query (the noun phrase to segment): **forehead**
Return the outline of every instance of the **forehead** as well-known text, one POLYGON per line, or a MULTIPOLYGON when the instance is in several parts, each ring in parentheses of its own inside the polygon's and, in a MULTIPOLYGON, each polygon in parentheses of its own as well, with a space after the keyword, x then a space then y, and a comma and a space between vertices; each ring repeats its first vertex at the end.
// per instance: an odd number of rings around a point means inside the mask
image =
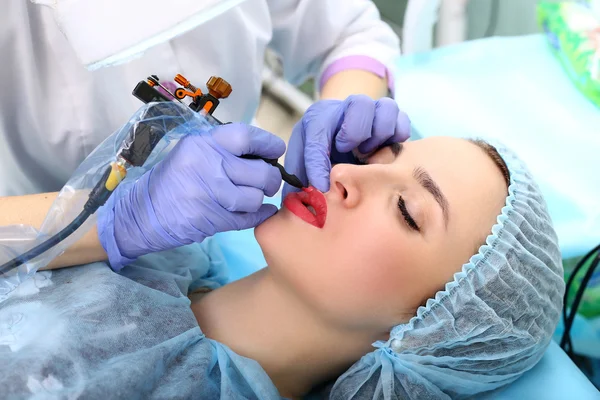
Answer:
POLYGON ((451 168, 456 172, 465 172, 475 166, 480 167, 486 170, 488 166, 491 171, 485 171, 484 175, 491 173, 496 167, 493 162, 483 150, 475 144, 467 140, 458 138, 448 137, 428 137, 430 138, 407 142, 403 146, 404 150, 402 154, 405 158, 405 161, 418 164, 419 167, 431 169, 430 173, 433 174, 435 170, 441 167, 444 169, 451 168))

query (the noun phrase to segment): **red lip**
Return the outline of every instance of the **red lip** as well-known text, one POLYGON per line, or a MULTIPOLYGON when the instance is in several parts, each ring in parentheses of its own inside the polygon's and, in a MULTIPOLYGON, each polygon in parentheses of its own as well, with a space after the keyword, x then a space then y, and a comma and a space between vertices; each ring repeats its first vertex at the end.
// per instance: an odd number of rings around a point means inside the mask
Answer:
POLYGON ((291 212, 303 220, 321 229, 325 224, 327 212, 327 204, 324 194, 313 187, 308 188, 304 188, 302 192, 293 192, 288 194, 283 201, 283 205, 291 212), (314 215, 307 207, 311 206, 315 211, 314 215))

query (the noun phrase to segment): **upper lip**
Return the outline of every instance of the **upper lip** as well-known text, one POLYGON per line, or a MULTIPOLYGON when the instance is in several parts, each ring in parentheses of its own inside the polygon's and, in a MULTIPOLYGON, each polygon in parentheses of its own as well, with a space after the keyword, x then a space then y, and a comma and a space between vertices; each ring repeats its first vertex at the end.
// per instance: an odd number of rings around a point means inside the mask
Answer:
POLYGON ((304 188, 302 192, 293 192, 287 195, 283 203, 286 208, 299 217, 307 222, 320 228, 324 227, 327 211, 327 204, 324 194, 313 187, 304 188))

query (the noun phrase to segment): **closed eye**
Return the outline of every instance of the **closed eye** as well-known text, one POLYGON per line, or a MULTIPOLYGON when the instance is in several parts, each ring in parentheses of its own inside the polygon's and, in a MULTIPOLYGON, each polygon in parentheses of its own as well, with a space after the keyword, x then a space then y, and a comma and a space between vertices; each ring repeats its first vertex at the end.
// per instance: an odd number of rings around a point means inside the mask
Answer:
POLYGON ((398 202, 398 207, 405 221, 410 228, 418 232, 421 232, 420 228, 410 214, 406 206, 404 199, 400 195, 398 202))

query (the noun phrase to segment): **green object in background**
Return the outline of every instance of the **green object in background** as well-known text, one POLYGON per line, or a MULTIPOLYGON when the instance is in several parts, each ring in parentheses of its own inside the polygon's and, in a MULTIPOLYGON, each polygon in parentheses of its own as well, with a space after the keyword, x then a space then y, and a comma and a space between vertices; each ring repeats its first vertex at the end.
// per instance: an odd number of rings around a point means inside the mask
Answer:
POLYGON ((553 3, 541 2, 537 7, 538 21, 544 30, 552 48, 572 80, 581 92, 600 108, 600 21, 585 4, 570 2, 553 3))
POLYGON ((316 88, 315 83, 313 78, 307 79, 304 83, 299 86, 298 85, 298 89, 307 95, 312 98, 314 96, 316 88))
MULTIPOLYGON (((578 314, 589 319, 600 317, 600 269, 596 269, 589 282, 582 298, 582 300, 578 309, 578 314)), ((580 286, 583 278, 590 265, 595 257, 591 257, 583 266, 577 274, 568 294, 568 306, 571 305, 580 286)), ((574 268, 581 258, 582 257, 563 260, 565 275, 565 282, 567 282, 574 268)))

